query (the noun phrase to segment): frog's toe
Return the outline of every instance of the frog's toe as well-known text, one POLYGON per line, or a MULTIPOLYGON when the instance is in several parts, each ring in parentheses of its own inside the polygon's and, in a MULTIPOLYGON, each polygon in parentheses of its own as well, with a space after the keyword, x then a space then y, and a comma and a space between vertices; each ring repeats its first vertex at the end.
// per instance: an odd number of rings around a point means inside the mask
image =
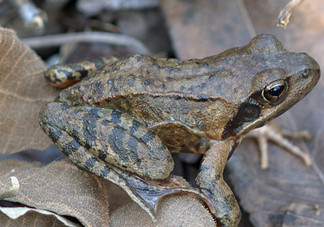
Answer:
MULTIPOLYGON (((248 134, 248 137, 253 137, 257 139, 259 145, 260 153, 260 165, 261 169, 267 169, 269 166, 268 142, 269 139, 294 155, 302 159, 307 167, 312 164, 312 161, 307 153, 305 153, 302 149, 295 145, 287 139, 286 140, 285 136, 292 137, 290 133, 287 136, 287 132, 280 130, 276 129, 275 127, 271 127, 271 125, 266 125, 256 129, 252 131, 248 134)), ((296 133, 294 137, 309 137, 309 134, 303 132, 300 133, 296 133)))

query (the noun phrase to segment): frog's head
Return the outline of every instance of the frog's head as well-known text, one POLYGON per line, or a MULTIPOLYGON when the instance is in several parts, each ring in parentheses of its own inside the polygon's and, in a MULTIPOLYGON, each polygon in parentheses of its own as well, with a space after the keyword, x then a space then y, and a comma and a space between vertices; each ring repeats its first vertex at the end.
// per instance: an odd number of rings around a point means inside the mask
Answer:
POLYGON ((273 35, 259 35, 254 38, 247 46, 243 47, 253 58, 253 64, 248 67, 254 67, 248 71, 253 73, 253 77, 251 82, 251 86, 244 86, 249 90, 247 96, 239 103, 236 115, 229 121, 224 129, 222 137, 227 138, 231 136, 239 136, 246 133, 255 128, 262 126, 267 122, 278 116, 286 111, 311 91, 318 81, 320 76, 320 68, 317 62, 311 57, 304 53, 298 53, 287 51, 279 41, 273 35))

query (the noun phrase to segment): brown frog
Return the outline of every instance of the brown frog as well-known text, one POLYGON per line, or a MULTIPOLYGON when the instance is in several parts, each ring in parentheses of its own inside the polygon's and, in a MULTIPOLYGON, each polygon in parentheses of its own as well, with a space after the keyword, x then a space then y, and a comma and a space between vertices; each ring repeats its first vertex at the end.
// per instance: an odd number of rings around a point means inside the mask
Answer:
POLYGON ((184 61, 139 55, 120 58, 106 58, 105 65, 77 84, 60 92, 55 102, 49 103, 40 111, 40 124, 44 131, 72 162, 81 168, 117 184, 155 220, 155 211, 159 199, 165 195, 182 192, 195 194, 205 202, 222 226, 237 226, 240 219, 240 210, 233 194, 223 179, 223 171, 228 158, 244 135, 251 130, 264 124, 287 110, 306 95, 316 84, 320 75, 319 66, 314 59, 306 54, 287 51, 273 35, 258 35, 245 46, 228 50, 218 55, 204 58, 184 61), (174 164, 170 152, 190 152, 204 154, 199 175, 196 180, 200 188, 193 188, 180 177, 170 176, 174 164))

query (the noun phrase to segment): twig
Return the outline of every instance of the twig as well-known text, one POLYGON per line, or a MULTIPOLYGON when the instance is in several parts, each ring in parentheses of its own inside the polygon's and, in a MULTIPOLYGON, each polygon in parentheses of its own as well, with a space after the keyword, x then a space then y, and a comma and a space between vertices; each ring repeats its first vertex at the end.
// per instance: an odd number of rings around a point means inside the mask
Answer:
POLYGON ((23 43, 33 48, 40 48, 58 46, 65 44, 85 42, 96 43, 103 43, 129 47, 133 51, 136 53, 145 54, 150 54, 150 52, 143 43, 136 39, 132 37, 124 35, 104 32, 84 32, 80 33, 75 33, 59 34, 35 37, 22 39, 23 43))
POLYGON ((280 27, 286 28, 292 13, 295 8, 301 4, 304 0, 291 0, 280 12, 278 17, 277 26, 280 27))
POLYGON ((124 10, 137 10, 151 8, 158 7, 159 5, 159 1, 157 0, 97 0, 93 1, 85 0, 81 0, 77 1, 77 9, 83 13, 87 15, 92 15, 97 14, 104 9, 109 10, 117 11, 124 10))
POLYGON ((47 22, 47 14, 43 11, 37 7, 35 5, 32 1, 26 0, 13 0, 12 2, 17 9, 20 16, 23 22, 25 27, 29 29, 38 34, 44 33, 45 25, 47 22))

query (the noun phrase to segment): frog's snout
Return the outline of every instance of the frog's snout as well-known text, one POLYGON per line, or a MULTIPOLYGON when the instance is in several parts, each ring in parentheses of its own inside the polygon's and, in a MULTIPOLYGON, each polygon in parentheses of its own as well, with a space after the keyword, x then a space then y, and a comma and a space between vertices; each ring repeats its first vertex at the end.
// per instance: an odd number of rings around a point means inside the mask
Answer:
POLYGON ((301 70, 299 74, 303 76, 305 79, 308 78, 310 79, 310 83, 309 81, 311 87, 315 86, 319 79, 321 74, 320 67, 316 60, 310 56, 306 53, 299 53, 301 54, 297 55, 297 59, 300 58, 298 59, 300 60, 296 61, 297 67, 304 67, 299 69, 301 70))
POLYGON ((316 60, 312 57, 310 56, 306 53, 300 53, 303 57, 302 62, 311 69, 315 71, 316 73, 320 73, 320 67, 316 60))

